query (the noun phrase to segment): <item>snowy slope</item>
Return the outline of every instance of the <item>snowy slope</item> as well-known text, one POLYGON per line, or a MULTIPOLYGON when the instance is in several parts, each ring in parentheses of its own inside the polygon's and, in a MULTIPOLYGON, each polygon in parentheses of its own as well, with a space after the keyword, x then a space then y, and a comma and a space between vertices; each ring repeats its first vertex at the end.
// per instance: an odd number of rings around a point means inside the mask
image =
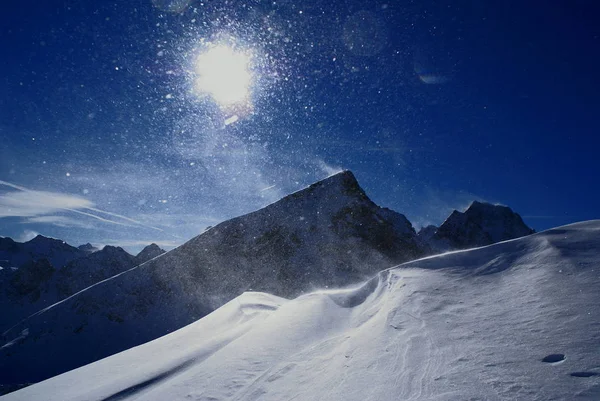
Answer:
POLYGON ((206 400, 453 400, 600 400, 600 220, 571 225, 478 249, 450 253, 418 260, 381 272, 356 289, 318 291, 287 301, 270 295, 249 292, 238 297, 205 318, 158 339, 5 396, 1 400, 206 400))

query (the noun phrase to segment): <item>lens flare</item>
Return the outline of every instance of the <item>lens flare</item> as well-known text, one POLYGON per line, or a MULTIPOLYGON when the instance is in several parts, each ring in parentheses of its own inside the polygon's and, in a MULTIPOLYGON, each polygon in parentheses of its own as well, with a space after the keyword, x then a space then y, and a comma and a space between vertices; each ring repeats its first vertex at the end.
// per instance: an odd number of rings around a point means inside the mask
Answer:
POLYGON ((253 78, 250 69, 251 58, 249 54, 243 52, 237 51, 233 48, 225 45, 219 45, 210 48, 198 56, 195 62, 195 71, 196 75, 195 90, 200 93, 204 93, 210 95, 220 106, 224 107, 240 105, 249 101, 250 90, 253 78))

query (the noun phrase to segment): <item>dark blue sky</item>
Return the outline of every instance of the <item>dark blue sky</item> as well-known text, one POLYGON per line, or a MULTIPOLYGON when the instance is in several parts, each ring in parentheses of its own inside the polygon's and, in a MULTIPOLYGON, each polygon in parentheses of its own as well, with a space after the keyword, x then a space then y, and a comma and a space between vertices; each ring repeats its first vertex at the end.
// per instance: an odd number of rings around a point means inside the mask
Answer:
POLYGON ((351 169, 374 202, 406 214, 416 226, 441 223, 453 208, 465 208, 472 199, 508 204, 536 230, 599 217, 598 161, 600 96, 600 13, 595 1, 420 1, 368 2, 132 0, 92 2, 46 0, 3 3, 0 25, 0 234, 23 240, 37 233, 63 238, 71 243, 121 244, 133 250, 152 240, 166 246, 180 243, 220 220, 254 210, 341 168, 351 169), (252 55, 251 109, 228 111, 194 91, 194 60, 211 44, 224 43, 252 55), (239 114, 239 121, 225 126, 225 119, 239 114))

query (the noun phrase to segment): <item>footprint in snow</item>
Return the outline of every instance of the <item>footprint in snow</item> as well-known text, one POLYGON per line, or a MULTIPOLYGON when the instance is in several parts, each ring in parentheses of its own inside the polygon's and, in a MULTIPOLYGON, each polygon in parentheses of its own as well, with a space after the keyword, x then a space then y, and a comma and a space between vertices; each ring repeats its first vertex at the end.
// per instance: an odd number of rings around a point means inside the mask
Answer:
POLYGON ((552 354, 548 355, 542 359, 542 362, 553 364, 556 364, 562 362, 566 359, 566 355, 558 353, 556 354, 552 354))
POLYGON ((571 376, 576 377, 586 378, 596 376, 600 376, 600 373, 591 371, 582 371, 578 372, 574 372, 570 373, 571 376))

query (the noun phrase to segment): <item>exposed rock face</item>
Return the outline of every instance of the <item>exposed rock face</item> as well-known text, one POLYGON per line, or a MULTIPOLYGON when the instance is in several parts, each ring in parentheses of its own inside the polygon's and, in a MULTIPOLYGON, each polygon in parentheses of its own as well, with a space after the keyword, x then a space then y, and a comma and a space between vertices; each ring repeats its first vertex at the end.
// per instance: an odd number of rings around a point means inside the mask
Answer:
POLYGON ((431 243, 434 249, 463 249, 488 245, 498 242, 528 235, 535 232, 526 225, 518 214, 512 211, 509 207, 474 201, 465 212, 454 211, 436 231, 431 237, 431 243))
POLYGON ((224 222, 190 241, 161 260, 162 264, 171 259, 175 265, 180 264, 179 259, 193 260, 191 275, 220 288, 216 293, 230 295, 234 292, 241 292, 250 288, 290 297, 315 287, 344 285, 360 280, 382 266, 390 266, 420 256, 423 252, 416 241, 416 234, 409 221, 402 215, 374 204, 366 195, 350 172, 343 172, 286 197, 264 209, 224 222), (211 267, 227 264, 227 280, 224 281, 220 271, 211 267))
MULTIPOLYGON (((187 273, 217 290, 214 295, 220 298, 222 293, 225 297, 250 289, 269 292, 277 295, 291 297, 316 287, 346 285, 360 280, 382 266, 387 267, 420 256, 423 252, 416 239, 416 234, 409 221, 402 215, 374 204, 360 187, 351 172, 346 171, 312 185, 256 212, 227 221, 198 236, 158 261, 180 266, 182 260, 186 260, 185 266, 195 266, 187 273), (227 264, 227 280, 223 280, 222 272, 216 267, 227 264)), ((223 298, 214 303, 214 307, 228 300, 223 298)))

